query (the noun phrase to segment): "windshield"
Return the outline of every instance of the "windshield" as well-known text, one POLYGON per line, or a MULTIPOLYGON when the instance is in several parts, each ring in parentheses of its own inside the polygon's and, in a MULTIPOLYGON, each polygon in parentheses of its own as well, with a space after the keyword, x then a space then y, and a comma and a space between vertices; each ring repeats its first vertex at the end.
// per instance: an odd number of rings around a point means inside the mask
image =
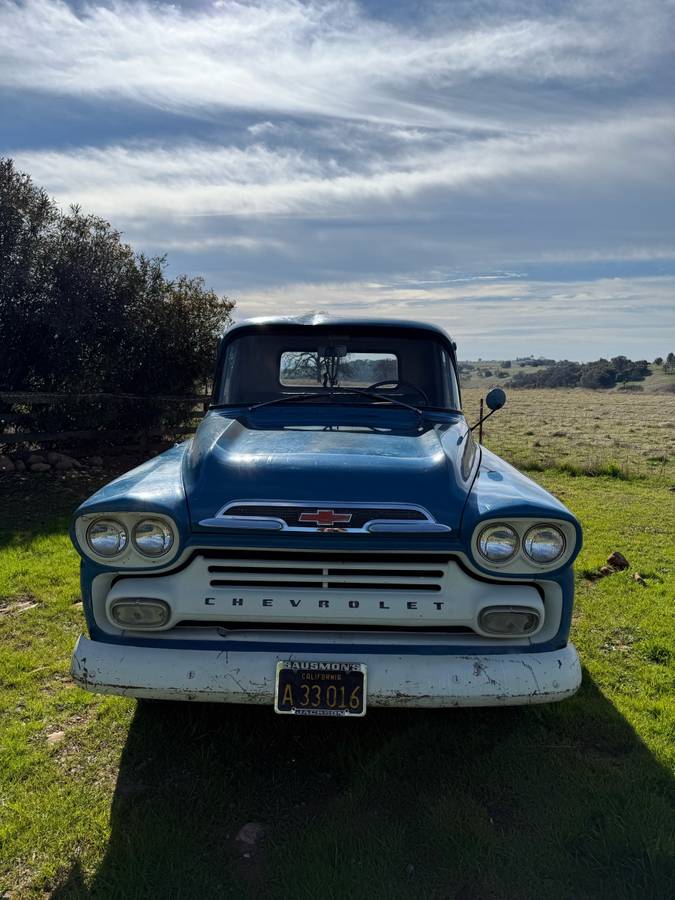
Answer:
POLYGON ((374 405, 402 401, 420 408, 459 409, 459 393, 452 360, 442 342, 433 338, 409 338, 382 332, 371 336, 360 334, 313 334, 302 335, 274 334, 244 335, 231 341, 226 350, 222 373, 215 403, 229 405, 250 405, 310 394, 306 402, 340 402, 352 405, 374 405), (379 396, 358 393, 373 388, 379 396))

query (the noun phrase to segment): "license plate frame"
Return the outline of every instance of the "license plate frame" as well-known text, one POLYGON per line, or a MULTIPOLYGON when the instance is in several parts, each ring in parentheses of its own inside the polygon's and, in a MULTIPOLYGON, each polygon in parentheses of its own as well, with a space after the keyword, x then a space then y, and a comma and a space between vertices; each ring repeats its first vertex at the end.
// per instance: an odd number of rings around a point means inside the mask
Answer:
POLYGON ((367 666, 361 663, 342 662, 280 660, 276 666, 274 704, 275 713, 283 715, 298 715, 344 717, 365 717, 367 706, 367 666), (331 692, 330 687, 336 688, 331 692))

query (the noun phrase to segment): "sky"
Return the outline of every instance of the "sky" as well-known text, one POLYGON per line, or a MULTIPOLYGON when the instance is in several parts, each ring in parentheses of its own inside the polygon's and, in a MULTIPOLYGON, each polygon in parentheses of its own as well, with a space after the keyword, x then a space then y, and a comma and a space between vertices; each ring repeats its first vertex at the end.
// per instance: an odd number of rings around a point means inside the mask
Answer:
POLYGON ((443 326, 456 338, 459 358, 504 358, 534 354, 581 360, 620 354, 650 360, 675 348, 675 3, 670 0, 551 0, 361 0, 204 0, 175 3, 0 0, 0 155, 10 156, 64 207, 72 203, 108 219, 138 251, 167 255, 170 274, 202 275, 210 287, 237 300, 236 318, 307 313, 423 319, 443 326))

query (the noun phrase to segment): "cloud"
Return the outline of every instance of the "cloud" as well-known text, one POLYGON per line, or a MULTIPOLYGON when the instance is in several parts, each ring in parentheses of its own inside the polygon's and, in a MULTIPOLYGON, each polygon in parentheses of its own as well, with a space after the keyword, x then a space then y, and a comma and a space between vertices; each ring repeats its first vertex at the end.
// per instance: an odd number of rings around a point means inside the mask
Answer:
POLYGON ((310 310, 332 315, 365 316, 424 319, 445 328, 458 341, 460 359, 490 358, 543 353, 559 359, 564 354, 581 360, 612 356, 619 353, 650 358, 658 351, 667 352, 668 335, 675 333, 675 276, 639 278, 605 278, 581 281, 537 281, 528 279, 478 278, 435 286, 406 286, 396 281, 389 283, 363 283, 294 284, 275 289, 246 292, 238 297, 237 317, 273 315, 281 308, 289 315, 300 315, 310 310))
POLYGON ((61 203, 77 202, 104 215, 120 219, 207 216, 265 217, 270 216, 353 216, 373 212, 373 206, 382 205, 395 214, 392 204, 407 203, 425 192, 441 190, 451 192, 484 191, 496 182, 501 192, 520 179, 528 178, 530 192, 545 182, 590 181, 596 189, 621 177, 651 183, 671 173, 675 119, 668 109, 628 117, 546 130, 530 135, 458 140, 441 148, 417 144, 384 154, 374 152, 342 161, 291 147, 271 148, 260 142, 242 148, 205 143, 121 145, 60 151, 14 152, 17 162, 56 195, 61 203))
POLYGON ((72 202, 111 220, 139 250, 169 254, 172 270, 202 274, 222 292, 241 296, 241 313, 315 309, 431 318, 458 334, 468 355, 544 352, 559 356, 565 344, 583 356, 623 352, 656 355, 672 318, 675 189, 672 2, 620 0, 480 0, 418 3, 329 0, 178 0, 174 3, 107 0, 0 0, 0 115, 3 121, 2 152, 47 189, 62 207, 72 202))
POLYGON ((329 116, 439 126, 502 127, 513 120, 513 101, 500 110, 479 94, 462 99, 462 87, 470 82, 503 81, 559 84, 615 84, 633 78, 670 50, 667 34, 671 9, 655 0, 642 0, 639 8, 622 0, 564 4, 559 12, 543 4, 482 4, 464 18, 447 4, 419 15, 414 28, 369 17, 364 7, 348 0, 262 0, 247 3, 229 0, 187 8, 162 3, 118 2, 74 8, 59 0, 1 0, 0 5, 0 85, 61 95, 96 98, 117 97, 166 109, 204 113, 214 109, 258 110, 284 115, 329 116))

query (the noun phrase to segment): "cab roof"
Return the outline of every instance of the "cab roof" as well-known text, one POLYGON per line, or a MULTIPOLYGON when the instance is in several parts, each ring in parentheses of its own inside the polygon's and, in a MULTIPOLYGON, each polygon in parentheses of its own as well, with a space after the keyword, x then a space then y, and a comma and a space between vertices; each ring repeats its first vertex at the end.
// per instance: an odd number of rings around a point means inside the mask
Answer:
POLYGON ((375 328, 392 329, 417 333, 426 332, 441 338, 455 349, 455 344, 445 330, 433 324, 414 320, 391 319, 360 317, 335 317, 317 313, 310 313, 296 317, 258 317, 244 320, 230 327, 223 335, 227 341, 235 332, 246 331, 252 332, 257 331, 263 332, 276 330, 291 331, 310 330, 315 327, 326 329, 361 329, 375 328))

